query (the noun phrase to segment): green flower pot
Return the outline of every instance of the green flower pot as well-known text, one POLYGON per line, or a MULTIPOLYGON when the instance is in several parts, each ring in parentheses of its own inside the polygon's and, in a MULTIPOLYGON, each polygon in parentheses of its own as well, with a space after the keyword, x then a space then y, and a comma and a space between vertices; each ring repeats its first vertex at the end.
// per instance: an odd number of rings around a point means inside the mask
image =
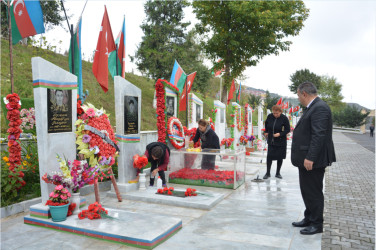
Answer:
POLYGON ((49 206, 52 219, 52 221, 57 222, 65 221, 66 220, 69 206, 69 202, 68 204, 60 206, 49 206))

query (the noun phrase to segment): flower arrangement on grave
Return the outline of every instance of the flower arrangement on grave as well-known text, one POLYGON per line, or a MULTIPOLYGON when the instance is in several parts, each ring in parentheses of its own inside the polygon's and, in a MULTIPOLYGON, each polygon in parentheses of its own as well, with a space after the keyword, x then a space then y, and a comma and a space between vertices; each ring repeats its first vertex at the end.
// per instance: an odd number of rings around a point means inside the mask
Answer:
POLYGON ((27 109, 23 109, 20 111, 20 115, 21 121, 20 128, 23 130, 30 130, 34 128, 35 124, 35 110, 34 108, 31 108, 27 109))
POLYGON ((99 109, 96 108, 91 104, 81 106, 84 112, 75 123, 77 127, 76 132, 77 137, 76 142, 80 154, 84 155, 85 158, 89 160, 89 165, 95 167, 96 172, 101 171, 103 176, 108 170, 113 171, 109 168, 115 163, 115 159, 118 155, 119 149, 115 138, 115 134, 111 126, 108 116, 103 108, 99 109))
POLYGON ((19 109, 21 108, 21 104, 20 97, 15 93, 9 94, 4 98, 4 102, 6 106, 7 111, 7 115, 6 117, 9 122, 9 129, 7 130, 8 136, 8 150, 9 154, 8 158, 9 168, 9 175, 12 176, 12 180, 15 180, 16 186, 17 191, 27 184, 23 179, 24 173, 19 169, 19 165, 21 165, 21 147, 18 141, 22 130, 19 126, 23 123, 20 118, 20 113, 19 109))
POLYGON ((174 189, 173 187, 167 188, 169 187, 165 187, 162 189, 158 189, 157 192, 158 194, 162 194, 173 195, 174 189))
POLYGON ((78 218, 81 220, 85 218, 87 218, 91 220, 95 219, 99 219, 103 217, 108 218, 113 218, 109 216, 108 217, 108 212, 107 210, 103 208, 101 204, 97 202, 94 203, 89 205, 87 210, 83 210, 78 214, 78 218))
POLYGON ((176 149, 179 149, 183 147, 185 142, 184 139, 185 135, 184 134, 184 129, 179 119, 175 117, 170 117, 167 124, 167 133, 171 143, 176 149))
POLYGON ((248 133, 248 123, 249 123, 248 118, 248 108, 249 104, 247 103, 246 102, 244 109, 244 135, 247 135, 248 133), (248 122, 246 122, 247 120, 248 122))
POLYGON ((213 121, 212 121, 215 125, 216 118, 216 114, 218 110, 214 107, 211 111, 212 113, 213 121))
MULTIPOLYGON (((197 128, 193 128, 188 130, 187 127, 183 126, 184 132, 185 135, 189 137, 190 137, 190 142, 192 141, 193 143, 193 140, 196 134, 197 130, 197 128)), ((200 139, 200 137, 196 143, 195 143, 193 147, 196 148, 201 146, 200 139)))
MULTIPOLYGON (((166 127, 167 121, 167 117, 165 114, 166 105, 165 107, 166 100, 165 89, 167 87, 171 89, 176 93, 179 98, 179 92, 178 88, 167 81, 163 79, 158 79, 155 85, 157 104, 156 115, 157 113, 157 120, 158 138, 158 142, 166 143, 167 137, 167 131, 166 127)), ((179 102, 177 102, 177 110, 179 110, 179 102)))
POLYGON ((147 166, 148 162, 148 160, 146 156, 140 156, 137 154, 133 156, 133 167, 137 169, 140 172, 138 173, 143 173, 143 169, 147 166))
MULTIPOLYGON (((230 128, 230 138, 234 138, 235 121, 235 108, 234 106, 230 107, 232 108, 232 111, 230 115, 231 117, 231 124, 232 124, 230 128)), ((232 145, 230 145, 232 150, 233 148, 234 150, 234 146, 232 145)))
POLYGON ((209 125, 210 125, 212 130, 215 131, 215 124, 210 116, 208 120, 209 121, 209 125))
POLYGON ((253 141, 256 139, 254 135, 253 134, 249 136, 247 135, 243 136, 250 142, 251 142, 252 147, 253 145, 253 141))
POLYGON ((248 140, 245 136, 241 135, 243 136, 240 136, 239 140, 240 144, 246 146, 248 142, 248 140))
MULTIPOLYGON (((188 185, 203 186, 208 186, 226 188, 233 188, 234 184, 234 171, 229 170, 229 171, 210 170, 200 169, 183 168, 174 172, 170 173, 169 178, 169 183, 175 183, 188 185)), ((244 172, 236 171, 236 176, 235 178, 236 182, 244 182, 244 172)))
POLYGON ((240 109, 240 107, 236 106, 235 109, 236 125, 239 132, 243 129, 242 119, 240 109))
POLYGON ((185 196, 197 196, 196 190, 197 189, 187 188, 185 192, 185 196))
POLYGON ((94 167, 89 167, 88 163, 84 159, 83 161, 75 160, 72 162, 62 158, 57 154, 57 159, 60 165, 60 172, 52 172, 52 175, 46 173, 42 176, 42 180, 47 183, 51 183, 55 185, 61 185, 65 188, 71 188, 73 193, 79 193, 80 188, 82 188, 86 184, 90 185, 94 183, 94 178, 100 176, 99 168, 95 169, 94 167))
POLYGON ((221 146, 223 145, 225 146, 225 150, 226 149, 230 148, 234 140, 233 138, 223 138, 221 142, 221 146))
POLYGON ((188 119, 189 123, 193 123, 193 107, 194 109, 193 99, 192 99, 189 104, 188 111, 188 119))
POLYGON ((48 199, 45 205, 54 206, 61 206, 66 205, 69 203, 69 199, 71 196, 71 195, 67 188, 64 188, 63 185, 57 185, 54 190, 54 191, 49 194, 49 201, 48 199))

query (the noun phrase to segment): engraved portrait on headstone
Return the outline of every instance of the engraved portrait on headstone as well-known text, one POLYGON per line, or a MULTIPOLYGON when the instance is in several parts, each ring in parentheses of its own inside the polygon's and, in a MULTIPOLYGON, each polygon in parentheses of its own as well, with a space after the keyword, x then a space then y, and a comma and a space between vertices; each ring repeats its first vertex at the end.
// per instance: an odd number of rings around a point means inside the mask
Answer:
POLYGON ((125 114, 124 115, 124 134, 138 134, 138 97, 134 96, 124 96, 124 106, 125 104, 124 110, 125 114))
POLYGON ((174 105, 175 100, 174 97, 171 96, 167 96, 166 99, 166 109, 167 117, 169 118, 173 116, 175 116, 174 108, 175 104, 174 105))
POLYGON ((252 123, 252 113, 251 112, 253 111, 248 111, 248 123, 252 123))
POLYGON ((72 90, 51 89, 47 89, 47 103, 48 129, 48 133, 72 132, 72 98, 71 100, 72 90))
POLYGON ((221 108, 220 111, 220 123, 224 123, 224 119, 225 115, 224 113, 224 109, 221 108))
POLYGON ((201 118, 200 119, 201 113, 201 106, 197 104, 196 105, 196 122, 198 122, 201 118))

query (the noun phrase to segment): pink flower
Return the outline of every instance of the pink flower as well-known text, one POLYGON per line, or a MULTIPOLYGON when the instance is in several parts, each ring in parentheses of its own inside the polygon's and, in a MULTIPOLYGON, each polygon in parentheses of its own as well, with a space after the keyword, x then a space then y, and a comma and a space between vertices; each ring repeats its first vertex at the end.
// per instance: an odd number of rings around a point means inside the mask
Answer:
POLYGON ((69 192, 68 191, 66 188, 63 188, 61 192, 65 194, 69 192))
POLYGON ((55 187, 55 190, 62 190, 63 188, 63 186, 61 185, 59 185, 55 187))
POLYGON ((91 117, 95 116, 95 112, 93 108, 89 108, 88 110, 87 108, 86 114, 90 117, 91 117))
POLYGON ((53 197, 54 196, 54 192, 51 192, 49 196, 49 197, 53 197))
POLYGON ((70 197, 71 197, 71 195, 68 191, 67 196, 70 197))
POLYGON ((53 198, 58 198, 59 196, 59 194, 55 194, 54 193, 53 198))
POLYGON ((75 167, 79 167, 81 163, 79 160, 75 160, 74 159, 73 164, 75 167))
POLYGON ((60 195, 60 196, 62 200, 66 200, 68 197, 65 195, 60 195))

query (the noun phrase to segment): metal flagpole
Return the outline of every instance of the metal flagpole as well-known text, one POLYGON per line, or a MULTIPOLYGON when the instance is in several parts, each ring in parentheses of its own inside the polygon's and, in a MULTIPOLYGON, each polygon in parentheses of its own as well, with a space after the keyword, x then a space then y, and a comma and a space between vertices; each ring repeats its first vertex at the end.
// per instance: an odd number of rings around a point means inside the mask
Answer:
POLYGON ((10 72, 11 88, 11 92, 13 95, 14 91, 14 85, 13 68, 13 64, 12 47, 12 34, 11 25, 10 8, 10 0, 7 1, 8 17, 8 28, 9 42, 9 46, 10 64, 10 72))

